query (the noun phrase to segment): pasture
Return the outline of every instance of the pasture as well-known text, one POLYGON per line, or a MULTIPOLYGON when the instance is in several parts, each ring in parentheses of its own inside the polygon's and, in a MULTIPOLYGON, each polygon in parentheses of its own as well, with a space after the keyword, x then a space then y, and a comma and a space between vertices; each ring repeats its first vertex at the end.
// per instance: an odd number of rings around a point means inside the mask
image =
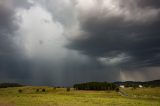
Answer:
POLYGON ((139 88, 135 89, 129 88, 120 89, 120 92, 110 91, 89 91, 77 90, 71 89, 70 91, 66 91, 66 88, 56 88, 56 89, 52 87, 44 87, 40 86, 40 87, 27 86, 25 87, 3 88, 0 88, 0 106, 160 106, 160 89, 159 87, 155 88, 139 88))

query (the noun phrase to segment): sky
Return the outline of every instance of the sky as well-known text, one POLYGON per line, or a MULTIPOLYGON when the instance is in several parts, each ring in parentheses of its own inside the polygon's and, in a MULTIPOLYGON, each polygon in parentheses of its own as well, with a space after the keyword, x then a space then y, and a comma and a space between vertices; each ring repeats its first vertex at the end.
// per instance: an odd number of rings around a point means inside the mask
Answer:
POLYGON ((106 81, 110 82, 117 81, 146 81, 160 79, 160 0, 0 0, 0 82, 16 82, 24 84, 37 85, 64 86, 70 86, 76 83, 95 81, 106 81))

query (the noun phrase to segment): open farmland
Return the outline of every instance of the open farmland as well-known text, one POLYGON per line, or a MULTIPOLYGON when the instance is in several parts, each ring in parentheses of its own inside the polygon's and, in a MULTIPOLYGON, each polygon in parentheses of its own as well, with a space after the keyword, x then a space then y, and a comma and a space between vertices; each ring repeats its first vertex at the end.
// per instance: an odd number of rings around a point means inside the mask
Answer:
POLYGON ((160 89, 159 87, 153 88, 139 88, 135 89, 129 88, 120 89, 120 91, 120 92, 118 92, 112 91, 91 91, 75 90, 71 89, 71 90, 67 92, 65 88, 55 88, 57 89, 50 87, 35 87, 27 86, 25 87, 5 88, 1 88, 0 91, 0 106, 160 106, 160 89), (43 92, 42 89, 46 89, 43 92), (126 93, 124 94, 120 93, 121 92, 126 93))

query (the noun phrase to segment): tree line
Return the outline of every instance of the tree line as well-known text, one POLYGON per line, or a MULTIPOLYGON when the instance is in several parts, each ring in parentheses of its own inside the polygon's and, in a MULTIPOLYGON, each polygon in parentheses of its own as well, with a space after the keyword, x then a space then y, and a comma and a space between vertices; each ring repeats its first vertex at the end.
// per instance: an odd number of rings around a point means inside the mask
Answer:
POLYGON ((115 90, 119 87, 117 85, 113 83, 103 82, 87 82, 89 83, 85 83, 75 84, 74 87, 73 85, 74 89, 79 90, 115 90))
POLYGON ((0 85, 0 89, 1 88, 14 87, 19 87, 23 86, 23 85, 16 83, 1 83, 0 85))

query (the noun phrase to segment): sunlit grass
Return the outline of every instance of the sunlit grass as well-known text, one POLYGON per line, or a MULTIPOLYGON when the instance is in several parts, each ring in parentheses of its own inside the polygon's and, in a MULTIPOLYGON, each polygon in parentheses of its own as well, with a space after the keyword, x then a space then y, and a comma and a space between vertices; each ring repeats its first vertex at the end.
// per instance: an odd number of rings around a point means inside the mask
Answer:
POLYGON ((156 88, 135 88, 137 89, 130 88, 120 89, 130 95, 133 95, 142 97, 147 98, 147 97, 150 98, 155 98, 153 97, 157 98, 155 97, 160 98, 160 88, 158 87, 154 87, 156 88))
POLYGON ((29 87, 11 88, 6 88, 0 89, 0 106, 160 106, 160 98, 153 98, 153 96, 160 97, 160 88, 144 88, 133 90, 129 88, 127 89, 122 89, 123 91, 128 93, 130 95, 134 95, 141 96, 141 98, 133 98, 121 96, 120 94, 114 91, 78 91, 71 89, 70 93, 69 91, 68 93, 65 88, 58 88, 55 90, 54 88, 50 87, 33 87, 27 86, 29 87), (40 91, 44 88, 47 91, 45 92, 40 91), (19 91, 17 90, 22 89, 22 93, 17 92, 19 91), (37 91, 36 93, 36 89, 39 89, 38 93, 37 91), (147 98, 143 95, 148 95, 147 98))

